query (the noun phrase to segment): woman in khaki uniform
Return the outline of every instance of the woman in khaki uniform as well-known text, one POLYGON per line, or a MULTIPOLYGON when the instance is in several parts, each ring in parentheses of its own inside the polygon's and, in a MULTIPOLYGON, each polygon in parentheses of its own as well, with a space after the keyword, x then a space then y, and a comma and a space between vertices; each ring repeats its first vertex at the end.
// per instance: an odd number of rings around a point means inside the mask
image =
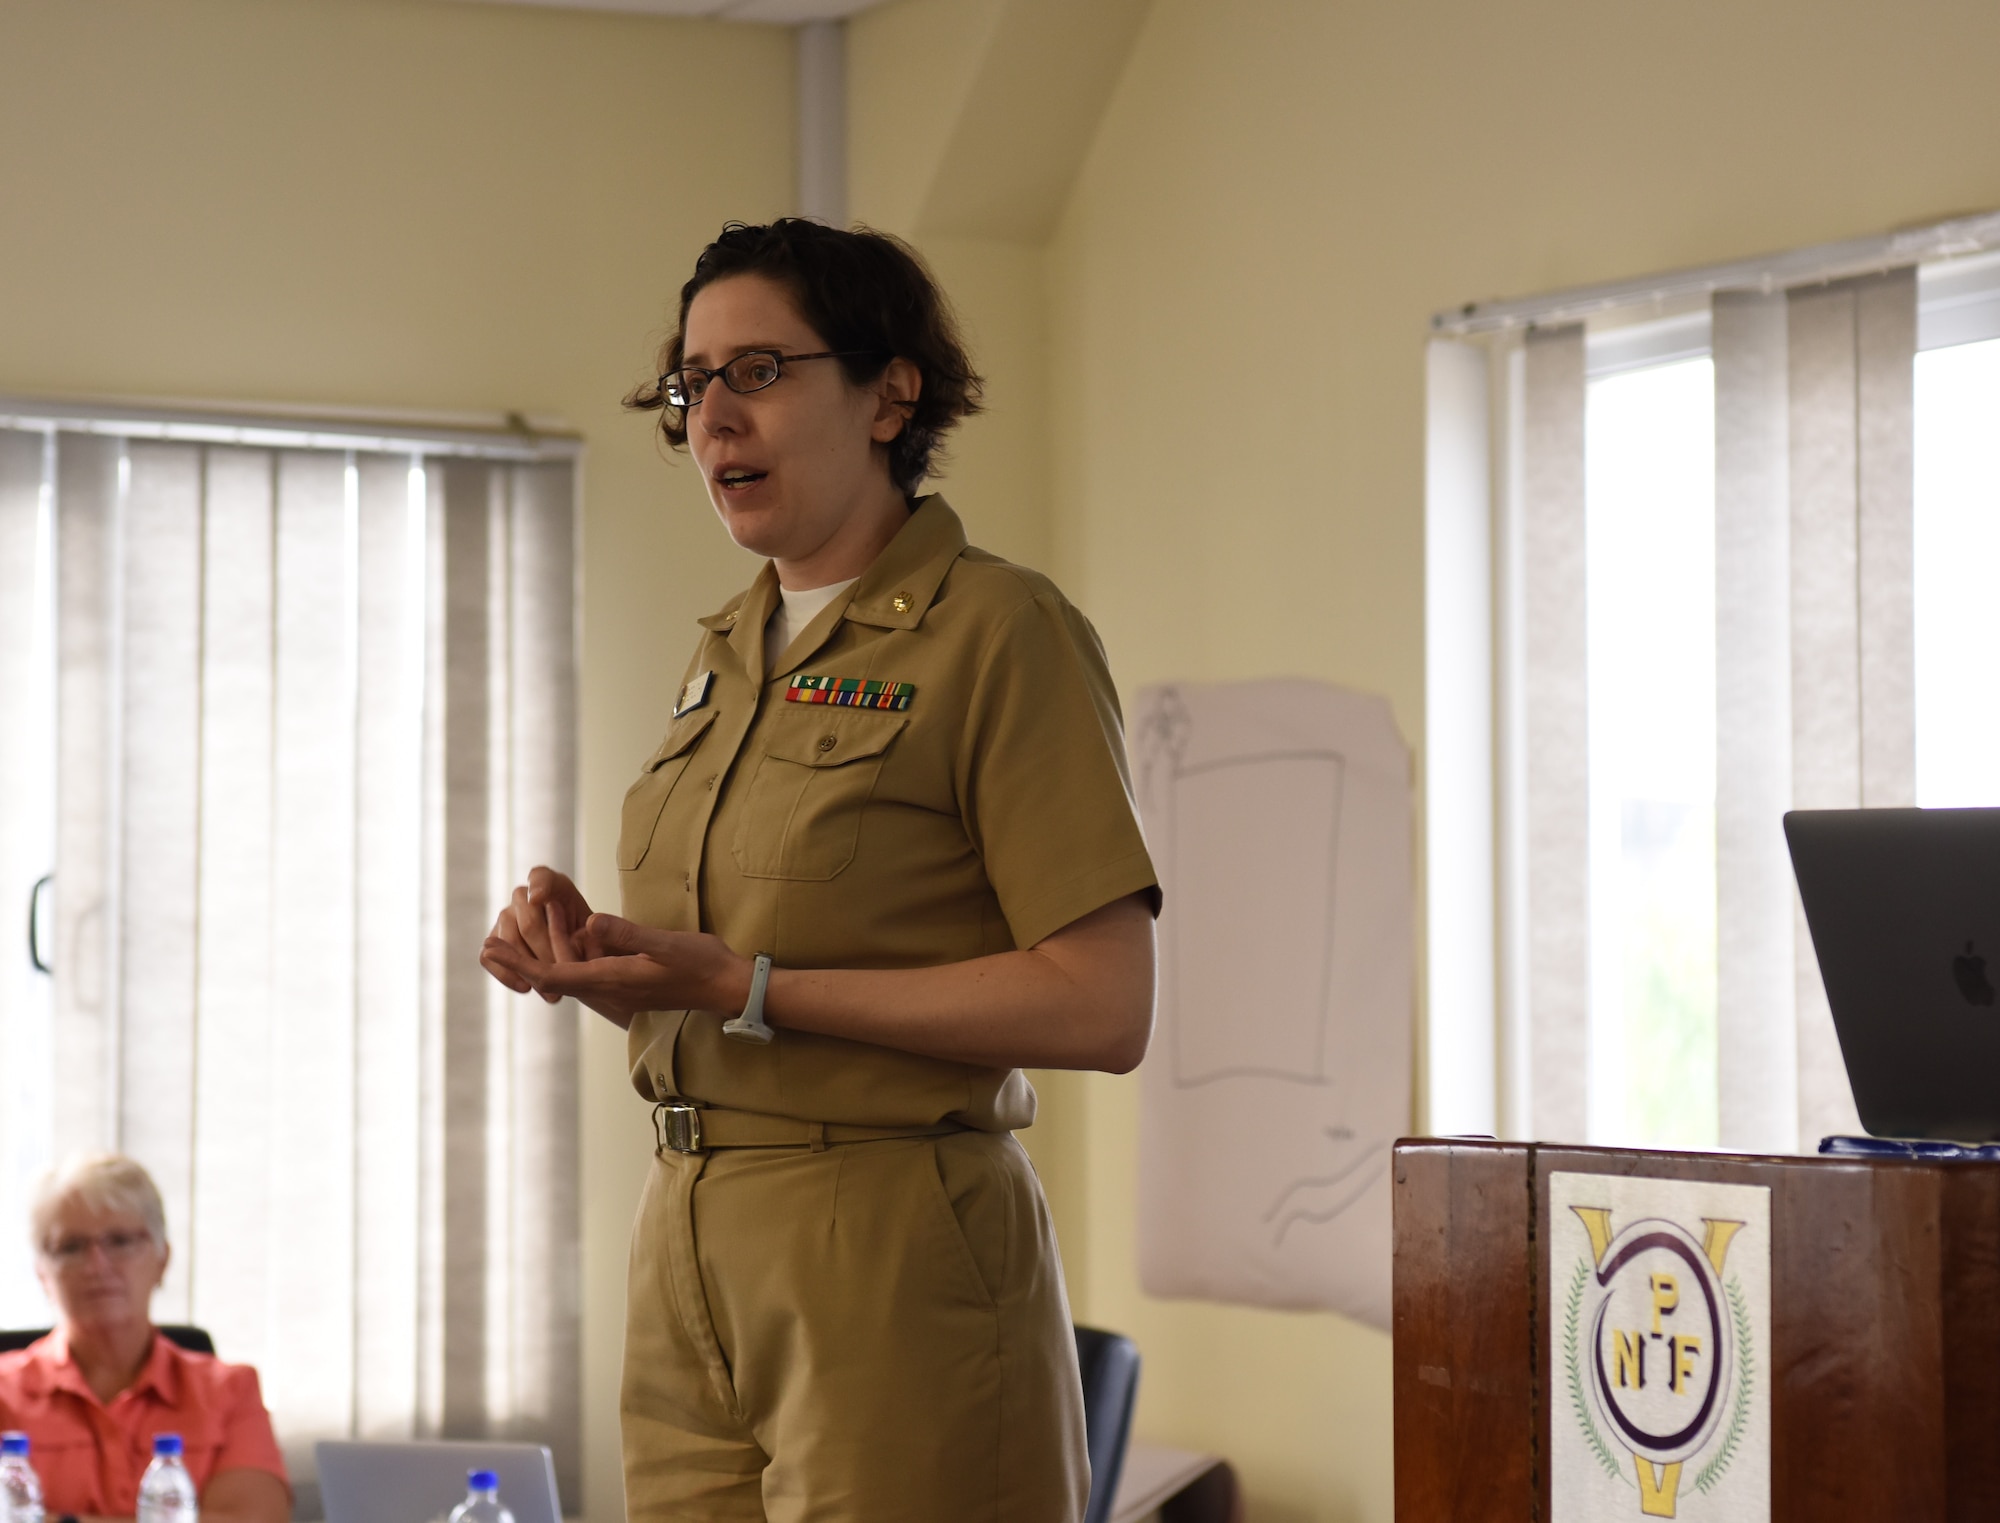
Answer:
POLYGON ((1044 577, 972 548, 942 497, 916 495, 943 433, 978 405, 978 387, 942 298, 912 253, 892 239, 789 220, 727 230, 699 259, 654 386, 628 400, 663 412, 662 433, 690 448, 728 533, 767 562, 749 588, 704 620, 662 743, 625 799, 618 851, 624 916, 593 914, 568 878, 538 868, 502 913, 482 961, 509 988, 577 998, 628 1030, 633 1084, 654 1106, 659 1145, 634 1232, 622 1404, 627 1501, 630 1518, 795 1523, 1060 1523, 1078 1517, 1088 1493, 1078 1372, 1056 1246, 1039 1183, 1012 1133, 1035 1115, 1024 1066, 1130 1070, 1150 1035, 1157 884, 1134 814, 1116 698, 1095 632, 1044 577))

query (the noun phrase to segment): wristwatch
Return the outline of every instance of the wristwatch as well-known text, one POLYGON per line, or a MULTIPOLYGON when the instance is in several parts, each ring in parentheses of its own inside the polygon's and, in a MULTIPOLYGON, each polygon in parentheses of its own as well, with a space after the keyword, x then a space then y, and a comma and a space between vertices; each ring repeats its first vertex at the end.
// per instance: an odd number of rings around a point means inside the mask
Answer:
POLYGON ((773 1032, 763 1019, 763 1005, 773 959, 767 954, 755 954, 751 987, 745 1008, 741 1015, 723 1024, 722 1031, 731 1038, 759 1045, 771 1043, 773 1032))

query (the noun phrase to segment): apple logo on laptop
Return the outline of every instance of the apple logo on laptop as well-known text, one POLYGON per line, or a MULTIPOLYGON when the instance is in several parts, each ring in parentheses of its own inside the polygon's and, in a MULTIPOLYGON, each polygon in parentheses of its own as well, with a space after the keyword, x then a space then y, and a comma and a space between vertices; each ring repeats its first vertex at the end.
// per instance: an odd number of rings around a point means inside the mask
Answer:
POLYGON ((1974 954, 1974 943, 1968 939, 1964 953, 1954 957, 1952 968, 1954 980, 1967 1003, 1991 1007, 1995 1002, 1996 992, 1986 973, 1986 958, 1974 954))

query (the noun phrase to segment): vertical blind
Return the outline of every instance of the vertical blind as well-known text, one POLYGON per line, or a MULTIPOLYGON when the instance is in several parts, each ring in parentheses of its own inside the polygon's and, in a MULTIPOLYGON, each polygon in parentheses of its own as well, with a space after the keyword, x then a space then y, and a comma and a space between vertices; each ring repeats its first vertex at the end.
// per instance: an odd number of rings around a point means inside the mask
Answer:
POLYGON ((1718 582, 1718 1020, 1722 1142, 1737 1148, 1808 1149, 1823 1135, 1860 1131, 1808 932, 1796 903, 1783 842, 1773 823, 1783 809, 1906 806, 1915 804, 1912 392, 1916 343, 1916 272, 1906 267, 1881 275, 1776 293, 1719 296, 1715 302, 1718 582))
MULTIPOLYGON (((1770 292, 1717 291, 1709 303, 1715 390, 1717 1064, 1721 1145, 1737 1150, 1811 1150, 1825 1134, 1860 1131, 1809 936, 1797 907, 1780 818, 1786 809, 1914 804, 1913 395, 1917 279, 1909 266, 1770 292)), ((1431 1117, 1431 1125, 1575 1140, 1588 1135, 1590 1068, 1589 784, 1584 513, 1585 325, 1558 321, 1499 337, 1487 373, 1507 378, 1475 399, 1496 416, 1431 424, 1498 441, 1493 461, 1496 599, 1493 629, 1445 631, 1458 645, 1428 654, 1434 680, 1494 658, 1496 819, 1499 964, 1493 1023, 1500 1091, 1492 1110, 1431 1117)), ((1429 522, 1452 522, 1449 483, 1432 482, 1429 522)), ((1449 867, 1447 847, 1433 852, 1433 873, 1449 867)))
MULTIPOLYGON (((568 867, 574 845, 574 459, 430 452, 417 443, 254 445, 18 424, 0 434, 0 660, 8 676, 32 663, 33 618, 16 616, 41 542, 51 565, 54 704, 52 1039, 33 1079, 51 1098, 47 1154, 116 1149, 142 1160, 162 1186, 175 1254, 154 1315, 208 1327, 223 1357, 254 1364, 308 1510, 314 1440, 328 1437, 489 1436, 551 1443, 566 1495, 578 1494, 577 1014, 507 996, 478 969, 477 949, 503 895, 537 861, 568 867)), ((28 866, 35 797, 10 785, 33 762, 9 751, 0 840, 10 893, 28 866)), ((0 685, 0 735, 35 729, 32 682, 0 685)), ((19 999, 0 1017, 25 1032, 33 1015, 19 999)))
POLYGON ((1564 326, 1529 334, 1525 348, 1522 495, 1524 656, 1525 792, 1526 993, 1536 1017, 1531 1026, 1529 1088, 1537 1135, 1582 1138, 1588 1121, 1590 842, 1585 524, 1585 346, 1581 327, 1564 326))
POLYGON ((1715 369, 1717 742, 1716 787, 1718 1131, 1734 1145, 1759 1151, 1791 1152, 1798 1138, 1795 931, 1792 874, 1783 838, 1770 827, 1792 802, 1790 493, 1786 297, 1780 294, 1723 293, 1711 303, 1715 369))
MULTIPOLYGON (((1915 806, 1912 403, 1916 334, 1915 271, 1907 270, 1793 293, 1787 299, 1790 489, 1792 804, 1800 809, 1915 806)), ((1809 1151, 1823 1135, 1861 1131, 1803 915, 1795 921, 1798 1147, 1809 1151)))
POLYGON ((10 1221, 0 1205, 0 1284, 17 1287, 0 1320, 41 1318, 39 1299, 26 1293, 35 1283, 23 1203, 35 1177, 47 1167, 54 1103, 50 1079, 50 979, 34 967, 23 931, 29 930, 30 905, 53 867, 54 699, 48 600, 50 527, 43 485, 50 471, 53 438, 0 431, 0 947, 7 949, 0 957, 0 1201, 16 1205, 10 1221))

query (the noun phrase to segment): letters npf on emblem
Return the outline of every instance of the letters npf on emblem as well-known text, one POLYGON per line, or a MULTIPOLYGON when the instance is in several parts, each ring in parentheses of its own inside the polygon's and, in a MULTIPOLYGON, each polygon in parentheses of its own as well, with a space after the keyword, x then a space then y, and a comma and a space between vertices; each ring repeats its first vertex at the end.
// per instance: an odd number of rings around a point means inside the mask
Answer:
POLYGON ((1769 1523, 1770 1192, 1764 1187, 1556 1172, 1550 1178, 1549 1352, 1553 1523, 1607 1523, 1671 1517, 1698 1523, 1769 1523))

